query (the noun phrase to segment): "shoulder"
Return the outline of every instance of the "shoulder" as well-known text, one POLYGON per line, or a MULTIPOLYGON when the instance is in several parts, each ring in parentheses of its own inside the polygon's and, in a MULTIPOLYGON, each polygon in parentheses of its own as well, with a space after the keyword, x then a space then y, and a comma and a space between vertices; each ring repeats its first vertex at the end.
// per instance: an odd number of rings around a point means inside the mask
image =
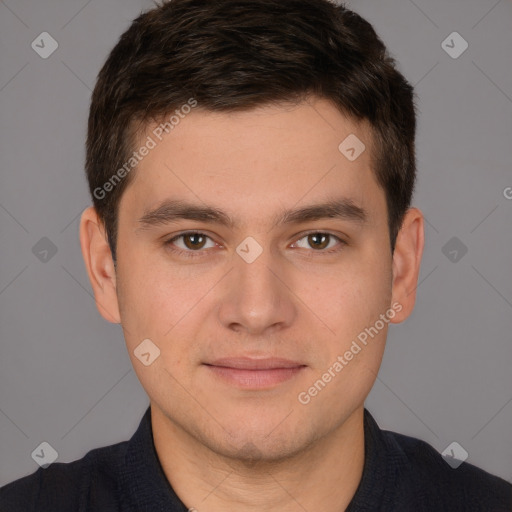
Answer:
POLYGON ((510 512, 512 508, 512 484, 469 463, 463 462, 454 469, 442 456, 439 452, 426 442, 416 438, 388 431, 382 431, 388 445, 394 453, 399 454, 402 461, 397 479, 404 487, 403 492, 407 495, 414 496, 418 503, 430 504, 430 509, 443 510, 453 510, 510 512))
POLYGON ((67 463, 54 463, 46 468, 40 468, 33 473, 12 482, 0 488, 0 511, 5 512, 53 512, 88 509, 90 505, 94 510, 116 511, 114 498, 117 494, 117 479, 118 469, 123 462, 127 441, 91 450, 81 459, 67 463))

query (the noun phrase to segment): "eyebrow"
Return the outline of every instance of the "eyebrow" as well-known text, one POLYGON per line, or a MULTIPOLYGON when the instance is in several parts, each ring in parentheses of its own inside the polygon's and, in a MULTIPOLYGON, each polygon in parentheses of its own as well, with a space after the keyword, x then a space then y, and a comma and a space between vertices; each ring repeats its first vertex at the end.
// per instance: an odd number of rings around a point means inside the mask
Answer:
MULTIPOLYGON (((139 225, 137 231, 171 223, 182 219, 199 221, 216 224, 231 228, 236 227, 236 222, 223 211, 212 206, 195 204, 180 200, 167 199, 154 209, 145 212, 142 217, 137 220, 139 225)), ((274 218, 273 227, 283 224, 295 224, 325 219, 332 218, 364 224, 368 219, 368 212, 350 199, 340 198, 283 212, 274 218)))

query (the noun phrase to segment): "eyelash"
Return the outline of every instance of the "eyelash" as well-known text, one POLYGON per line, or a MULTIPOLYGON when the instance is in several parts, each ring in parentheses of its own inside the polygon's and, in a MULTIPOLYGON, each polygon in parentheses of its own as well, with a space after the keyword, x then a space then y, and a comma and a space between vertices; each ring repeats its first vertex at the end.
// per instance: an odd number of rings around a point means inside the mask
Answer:
MULTIPOLYGON (((171 252, 189 258, 193 258, 202 257, 207 250, 198 249, 198 251, 178 249, 172 246, 173 242, 187 235, 200 235, 212 240, 209 236, 202 232, 198 231, 187 231, 173 237, 165 241, 164 244, 171 252)), ((317 231, 311 231, 301 236, 297 241, 301 240, 312 234, 327 235, 337 240, 342 245, 325 251, 321 249, 317 250, 312 249, 310 250, 321 255, 332 254, 341 251, 347 243, 339 237, 329 232, 317 231)))

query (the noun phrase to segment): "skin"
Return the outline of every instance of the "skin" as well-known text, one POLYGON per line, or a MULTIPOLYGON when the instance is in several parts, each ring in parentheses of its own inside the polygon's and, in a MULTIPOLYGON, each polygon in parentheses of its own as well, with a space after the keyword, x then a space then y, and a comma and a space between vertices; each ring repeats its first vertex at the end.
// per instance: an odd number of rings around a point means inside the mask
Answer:
POLYGON ((423 215, 417 208, 408 209, 392 256, 390 247, 385 194, 373 177, 371 157, 371 133, 366 125, 344 117, 330 102, 316 97, 296 105, 266 106, 240 113, 213 113, 195 109, 139 163, 133 180, 122 196, 119 212, 118 259, 115 270, 103 226, 92 206, 83 212, 80 227, 81 247, 98 308, 107 321, 121 323, 134 369, 150 399, 155 448, 167 478, 184 504, 200 511, 340 511, 348 505, 360 482, 364 460, 363 407, 381 365, 388 323, 307 405, 298 402, 298 394, 308 390, 350 347, 353 340, 397 302, 402 306, 390 322, 399 323, 406 319, 413 309, 424 242, 423 215), (289 380, 265 389, 243 389, 222 380, 203 363, 230 356, 283 357, 306 365, 289 380), (200 220, 181 219, 143 229, 137 219, 169 197, 218 208, 235 222, 231 227, 200 220), (273 221, 281 212, 344 197, 367 211, 367 222, 330 218, 273 226, 273 221), (340 143, 353 132, 368 148, 352 163, 337 149, 340 143), (160 349, 160 357, 146 367, 134 355, 135 348, 147 337, 160 349), (264 250, 254 262, 248 264, 235 250, 246 237, 253 237, 264 250), (196 246, 186 236, 166 246, 165 241, 188 230, 198 230, 208 237, 196 246), (331 233, 325 244, 307 237, 312 233, 331 233), (194 259, 171 251, 170 247, 197 255, 194 259))

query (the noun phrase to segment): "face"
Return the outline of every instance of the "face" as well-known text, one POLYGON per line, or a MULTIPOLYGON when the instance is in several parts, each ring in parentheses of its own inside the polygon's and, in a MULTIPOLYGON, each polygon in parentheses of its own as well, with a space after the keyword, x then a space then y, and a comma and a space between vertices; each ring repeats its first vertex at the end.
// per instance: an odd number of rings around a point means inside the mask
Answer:
POLYGON ((149 126, 143 142, 149 134, 157 144, 138 164, 133 180, 120 199, 115 296, 109 307, 118 310, 132 364, 151 401, 152 407, 167 423, 220 455, 240 457, 249 450, 271 460, 294 454, 341 427, 362 405, 375 380, 383 353, 388 324, 402 320, 410 308, 399 292, 390 248, 385 195, 372 174, 369 130, 345 117, 328 101, 317 99, 294 106, 270 106, 235 114, 193 111, 160 141, 149 126), (351 150, 339 151, 340 142, 353 133, 367 148, 354 160, 351 150), (135 354, 145 354, 147 367, 135 354))

